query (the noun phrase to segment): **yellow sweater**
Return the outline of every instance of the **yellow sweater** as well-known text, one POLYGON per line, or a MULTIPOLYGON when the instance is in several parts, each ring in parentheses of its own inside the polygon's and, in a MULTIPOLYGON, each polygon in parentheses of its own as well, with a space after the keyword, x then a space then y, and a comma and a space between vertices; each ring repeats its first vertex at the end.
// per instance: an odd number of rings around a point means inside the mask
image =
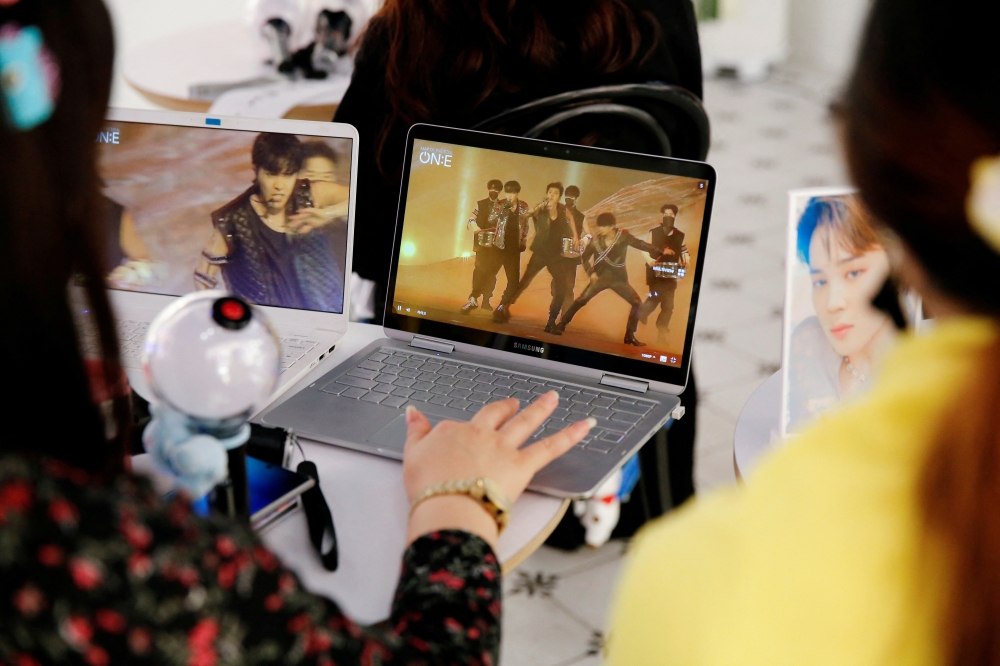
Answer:
POLYGON ((938 612, 943 601, 943 572, 922 560, 921 517, 915 492, 926 452, 950 406, 975 367, 979 351, 992 340, 996 330, 988 320, 965 318, 944 321, 920 336, 907 336, 887 359, 868 395, 835 411, 762 463, 746 486, 708 496, 645 528, 637 537, 625 567, 612 614, 606 663, 610 666, 717 664, 762 665, 834 665, 939 664, 938 612))

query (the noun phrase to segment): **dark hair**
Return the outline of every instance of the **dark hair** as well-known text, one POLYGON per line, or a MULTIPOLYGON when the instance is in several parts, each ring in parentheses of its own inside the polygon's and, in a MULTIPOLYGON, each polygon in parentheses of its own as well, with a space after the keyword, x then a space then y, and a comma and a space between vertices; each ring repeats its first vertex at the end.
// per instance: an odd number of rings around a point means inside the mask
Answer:
POLYGON ((551 182, 546 187, 546 193, 551 189, 558 189, 560 196, 562 195, 564 190, 563 185, 559 182, 551 182))
POLYGON ((503 184, 501 180, 495 179, 491 179, 487 184, 487 190, 503 190, 503 184))
POLYGON ((597 226, 605 227, 612 226, 616 225, 616 218, 611 212, 605 212, 598 215, 596 222, 597 226))
POLYGON ((252 151, 252 163, 255 170, 261 170, 274 175, 287 175, 297 173, 301 168, 303 159, 302 144, 296 136, 290 134, 262 133, 254 141, 252 151))
POLYGON ((565 196, 569 197, 578 198, 580 195, 580 190, 576 185, 571 185, 565 188, 565 196))
POLYGON ((470 112, 500 90, 510 95, 552 79, 565 62, 582 63, 581 77, 618 72, 637 62, 644 62, 652 53, 661 38, 656 18, 648 11, 636 12, 627 0, 580 0, 574 3, 521 0, 467 0, 460 2, 441 2, 437 0, 387 0, 368 26, 369 33, 381 33, 388 45, 385 57, 385 95, 390 109, 377 141, 376 154, 380 162, 390 130, 396 122, 407 125, 470 112), (645 35, 638 26, 648 27, 645 35))
POLYGON ((521 186, 519 182, 512 180, 505 183, 504 188, 505 192, 515 193, 519 193, 521 190, 521 186))
MULTIPOLYGON (((852 178, 872 215, 893 230, 940 288, 973 310, 1000 317, 1000 292, 996 287, 1000 258, 971 228, 966 213, 971 166, 978 157, 1000 154, 1000 71, 987 65, 995 56, 995 22, 968 19, 993 8, 991 2, 974 2, 959 12, 934 0, 875 0, 869 17, 855 69, 842 107, 848 163, 852 178)), ((927 548, 931 565, 944 561, 949 567, 945 600, 940 616, 943 664, 950 666, 994 666, 1000 661, 1000 500, 1000 336, 984 349, 972 376, 942 416, 938 433, 926 456, 918 489, 927 548)))
POLYGON ((332 147, 325 141, 308 141, 300 143, 300 165, 304 165, 306 160, 316 157, 327 159, 336 166, 338 163, 338 158, 336 153, 332 147))
POLYGON ((677 206, 672 204, 664 204, 660 210, 661 214, 667 211, 667 210, 671 210, 674 214, 676 216, 679 210, 677 206))
POLYGON ((797 225, 796 234, 797 253, 802 261, 810 264, 810 247, 814 233, 818 228, 829 227, 830 231, 837 234, 840 243, 854 254, 861 254, 881 245, 879 240, 864 211, 857 205, 852 206, 849 201, 842 197, 815 197, 810 200, 797 225))
POLYGON ((0 312, 5 313, 0 330, 0 365, 13 384, 3 404, 4 435, 0 440, 0 451, 19 450, 55 457, 91 471, 121 471, 129 416, 126 396, 113 399, 114 437, 106 437, 106 424, 94 400, 86 366, 82 358, 67 286, 78 275, 90 319, 98 335, 102 359, 96 362, 105 388, 118 387, 122 374, 113 317, 104 285, 104 250, 102 242, 96 136, 103 126, 111 84, 114 46, 110 16, 101 0, 63 0, 59 2, 22 2, 0 10, 0 25, 9 22, 38 26, 60 69, 61 89, 53 114, 47 121, 28 131, 17 131, 8 124, 5 96, 0 97, 0 177, 5 192, 0 203, 0 312), (38 354, 25 354, 26 348, 43 350, 38 354))

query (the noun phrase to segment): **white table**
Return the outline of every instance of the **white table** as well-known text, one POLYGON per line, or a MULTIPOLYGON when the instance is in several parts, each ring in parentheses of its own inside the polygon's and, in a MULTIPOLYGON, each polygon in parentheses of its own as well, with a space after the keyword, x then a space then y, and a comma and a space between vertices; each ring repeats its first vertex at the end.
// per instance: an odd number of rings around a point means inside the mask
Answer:
POLYGON ((275 76, 272 67, 264 63, 269 54, 262 42, 254 39, 245 22, 234 21, 196 27, 142 44, 124 54, 124 78, 134 88, 153 103, 174 110, 204 113, 211 109, 212 113, 261 117, 282 117, 307 120, 330 121, 350 82, 350 75, 331 76, 321 81, 284 82, 249 90, 229 92, 214 103, 191 99, 189 89, 193 84, 231 83, 275 76))
MULTIPOLYGON (((308 589, 336 600, 349 615, 361 622, 375 622, 388 616, 405 546, 408 504, 402 482, 401 463, 395 461, 302 439, 305 455, 317 465, 322 489, 333 514, 340 552, 339 570, 331 574, 323 568, 309 540, 304 515, 300 510, 264 534, 264 540, 300 577, 308 589)), ((498 555, 506 573, 513 569, 544 542, 566 511, 569 501, 527 492, 514 505, 509 525, 499 540, 498 555)), ((351 323, 345 337, 331 354, 296 386, 302 386, 312 382, 377 338, 384 337, 380 326, 351 323)), ((296 453, 295 464, 301 459, 296 453)), ((284 395, 290 396, 294 388, 284 395)))
POLYGON ((737 476, 746 479, 763 458, 773 449, 780 433, 781 393, 781 370, 762 383, 746 402, 739 416, 734 436, 734 462, 737 476))

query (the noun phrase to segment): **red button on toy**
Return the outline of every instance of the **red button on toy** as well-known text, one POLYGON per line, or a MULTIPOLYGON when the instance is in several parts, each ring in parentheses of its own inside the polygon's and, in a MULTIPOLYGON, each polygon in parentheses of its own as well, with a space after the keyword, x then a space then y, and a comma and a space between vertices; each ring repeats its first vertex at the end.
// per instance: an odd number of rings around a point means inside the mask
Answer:
POLYGON ((246 302, 239 298, 232 296, 228 296, 219 299, 214 302, 212 310, 212 317, 221 327, 231 330, 239 330, 248 324, 252 316, 250 307, 246 302))
POLYGON ((235 321, 241 320, 245 313, 245 309, 242 304, 234 300, 228 300, 221 304, 220 310, 223 316, 228 320, 235 321))

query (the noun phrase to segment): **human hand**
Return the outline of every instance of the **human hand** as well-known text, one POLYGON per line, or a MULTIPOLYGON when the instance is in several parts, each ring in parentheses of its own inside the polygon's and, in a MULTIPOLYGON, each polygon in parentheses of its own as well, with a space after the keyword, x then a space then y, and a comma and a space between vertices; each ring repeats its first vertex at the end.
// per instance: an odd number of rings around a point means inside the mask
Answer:
POLYGON ((301 209, 293 215, 288 218, 287 225, 288 229, 294 233, 301 234, 307 234, 316 229, 327 225, 340 218, 348 216, 349 201, 345 201, 328 207, 319 208, 311 207, 301 209))
MULTIPOLYGON (((549 392, 518 413, 518 400, 509 399, 487 405, 468 423, 444 421, 432 428, 426 417, 414 408, 407 408, 408 437, 404 451, 403 480, 408 497, 411 501, 425 489, 440 482, 482 477, 491 478, 513 504, 537 472, 579 442, 594 425, 590 419, 578 422, 551 436, 522 449, 524 442, 535 432, 558 405, 558 394, 549 392)), ((410 540, 428 532, 449 527, 471 531, 490 541, 496 539, 496 525, 492 518, 470 498, 461 496, 441 496, 425 500, 414 510, 410 524, 410 540)))
POLYGON ((591 284, 595 284, 599 280, 598 276, 595 272, 590 274, 589 279, 589 280, 591 284))
POLYGON ((685 252, 681 256, 680 261, 680 265, 685 268, 689 266, 690 257, 689 253, 685 252))

